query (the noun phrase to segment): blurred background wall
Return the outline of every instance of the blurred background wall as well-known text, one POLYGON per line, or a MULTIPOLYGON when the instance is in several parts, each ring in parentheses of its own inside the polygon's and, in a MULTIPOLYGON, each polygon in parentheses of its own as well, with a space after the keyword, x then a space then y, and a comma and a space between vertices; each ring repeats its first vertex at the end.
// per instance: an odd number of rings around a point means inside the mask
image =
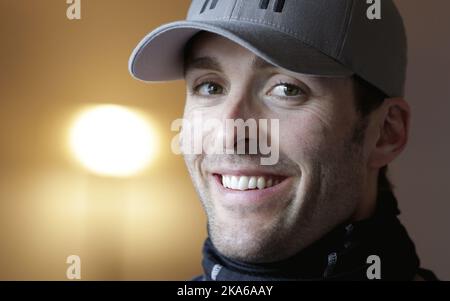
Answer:
MULTIPOLYGON (((175 133, 169 129, 172 121, 182 116, 184 89, 183 82, 149 85, 133 80, 127 72, 128 57, 136 44, 146 33, 162 23, 184 18, 190 0, 82 0, 82 19, 69 21, 66 17, 66 0, 0 0, 0 279, 29 279, 66 280, 66 257, 73 254, 81 256, 82 280, 184 280, 201 273, 201 247, 206 234, 206 221, 182 159, 171 152, 170 143, 175 133), (96 175, 83 168, 74 158, 68 147, 68 135, 72 121, 82 108, 100 104, 117 104, 141 111, 151 120, 158 137, 158 152, 149 167, 135 177, 115 178, 96 175)), ((409 33, 410 59, 407 88, 407 97, 414 111, 410 145, 406 152, 392 167, 391 174, 396 185, 404 222, 415 240, 423 265, 434 270, 441 279, 450 279, 450 236, 449 202, 450 186, 445 182, 450 178, 449 141, 450 119, 450 20, 447 16, 450 11, 450 1, 397 0, 409 33)))
POLYGON ((408 34, 409 44, 409 67, 407 77, 406 97, 412 108, 412 128, 408 148, 392 166, 391 177, 395 185, 402 213, 401 218, 415 241, 423 266, 430 268, 442 279, 450 280, 450 261, 447 256, 450 252, 450 186, 447 182, 450 178, 450 56, 450 1, 442 0, 419 1, 415 0, 397 0, 396 2, 404 19, 408 34))

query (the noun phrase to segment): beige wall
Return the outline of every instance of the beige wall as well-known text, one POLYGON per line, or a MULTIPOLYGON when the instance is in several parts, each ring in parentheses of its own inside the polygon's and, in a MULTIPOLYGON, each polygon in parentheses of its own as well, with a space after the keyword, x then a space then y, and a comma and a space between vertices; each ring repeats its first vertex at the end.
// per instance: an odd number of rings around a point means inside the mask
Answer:
MULTIPOLYGON (((74 253, 82 257, 82 279, 188 279, 200 272, 200 252, 205 233, 205 220, 181 158, 170 153, 170 141, 174 134, 170 129, 170 122, 182 115, 184 92, 182 82, 149 86, 131 79, 127 70, 127 62, 130 52, 141 37, 159 24, 184 17, 190 1, 178 0, 82 0, 82 21, 67 21, 65 0, 0 0, 0 242, 0 279, 65 279, 66 257, 74 253), (153 120, 159 130, 160 147, 157 159, 142 175, 126 179, 105 178, 90 174, 76 163, 67 148, 67 132, 71 119, 83 106, 102 103, 121 104, 142 110, 153 120)), ((446 16, 450 10, 450 2, 443 0, 424 1, 414 0, 398 0, 408 28, 410 39, 410 66, 408 80, 408 98, 414 110, 410 147, 392 169, 403 213, 402 218, 416 241, 423 263, 436 271, 441 278, 450 279, 450 263, 446 258, 450 251, 448 232, 450 228, 448 198, 450 187, 445 181, 450 178, 449 154, 450 70, 450 21, 446 16)))
POLYGON ((450 37, 450 20, 448 16, 450 9, 450 1, 442 0, 421 1, 417 0, 396 0, 404 19, 409 37, 409 65, 406 96, 413 110, 412 130, 409 145, 402 157, 397 160, 392 169, 392 173, 402 212, 402 219, 415 240, 423 265, 432 269, 443 279, 450 280, 450 261, 447 256, 450 252, 450 186, 447 182, 450 178, 450 37))

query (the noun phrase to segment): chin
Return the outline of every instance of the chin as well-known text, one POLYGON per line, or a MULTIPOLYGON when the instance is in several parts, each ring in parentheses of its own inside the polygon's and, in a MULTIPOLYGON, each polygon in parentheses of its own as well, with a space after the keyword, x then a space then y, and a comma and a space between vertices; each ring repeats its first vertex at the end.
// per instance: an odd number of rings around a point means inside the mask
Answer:
POLYGON ((249 263, 259 263, 272 261, 272 257, 267 252, 271 247, 254 240, 250 241, 238 241, 240 240, 229 241, 221 239, 222 238, 216 239, 212 238, 213 243, 216 248, 220 253, 226 257, 231 259, 249 263))
POLYGON ((282 232, 275 227, 252 227, 236 224, 232 227, 210 225, 210 237, 216 249, 223 255, 231 259, 237 260, 250 263, 266 263, 281 260, 290 256, 289 249, 295 254, 295 250, 286 246, 287 237, 281 237, 279 233, 286 233, 282 232))

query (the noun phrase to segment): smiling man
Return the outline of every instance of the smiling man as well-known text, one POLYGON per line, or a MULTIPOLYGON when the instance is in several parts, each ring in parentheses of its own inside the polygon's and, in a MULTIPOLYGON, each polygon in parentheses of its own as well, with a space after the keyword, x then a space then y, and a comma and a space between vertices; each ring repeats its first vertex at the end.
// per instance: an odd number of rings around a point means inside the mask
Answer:
MULTIPOLYGON (((409 106, 403 98, 406 64, 406 37, 401 17, 391 0, 382 1, 381 20, 368 20, 367 15, 368 5, 363 0, 275 0, 193 0, 187 20, 164 25, 150 33, 137 47, 130 60, 130 71, 136 78, 147 81, 186 80, 187 90, 184 119, 194 124, 199 116, 203 120, 230 121, 276 121, 279 127, 270 129, 258 126, 255 136, 249 129, 243 136, 222 126, 209 127, 201 132, 202 143, 215 151, 198 153, 184 151, 185 161, 208 218, 208 237, 204 246, 203 274, 198 280, 363 280, 372 279, 395 280, 435 279, 431 272, 421 269, 414 245, 398 218, 397 203, 386 175, 387 166, 400 154, 407 144, 410 116, 409 106), (252 153, 248 151, 252 142, 263 137, 269 140, 279 153, 277 161, 270 165, 261 164, 262 152, 252 153), (235 152, 243 144, 245 153, 235 152)), ((191 143, 191 136, 182 133, 182 144, 191 143)))

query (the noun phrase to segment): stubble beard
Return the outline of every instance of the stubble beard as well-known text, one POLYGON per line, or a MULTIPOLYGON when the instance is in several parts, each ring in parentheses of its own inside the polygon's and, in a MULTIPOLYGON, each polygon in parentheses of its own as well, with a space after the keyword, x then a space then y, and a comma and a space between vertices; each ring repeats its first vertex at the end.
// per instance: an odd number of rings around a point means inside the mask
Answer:
POLYGON ((349 219, 353 214, 358 203, 361 202, 363 193, 362 189, 364 181, 362 146, 367 123, 363 119, 357 123, 348 139, 341 144, 338 152, 336 147, 326 152, 317 153, 311 169, 313 173, 309 174, 309 178, 301 179, 300 184, 289 196, 289 200, 284 200, 288 206, 281 212, 270 218, 263 224, 244 218, 252 212, 235 212, 242 217, 241 222, 231 222, 216 213, 214 202, 211 198, 209 190, 201 184, 200 180, 189 163, 190 159, 185 155, 187 165, 196 189, 208 218, 208 233, 216 249, 223 255, 229 258, 249 263, 269 263, 289 258, 319 239, 338 225, 349 219))

